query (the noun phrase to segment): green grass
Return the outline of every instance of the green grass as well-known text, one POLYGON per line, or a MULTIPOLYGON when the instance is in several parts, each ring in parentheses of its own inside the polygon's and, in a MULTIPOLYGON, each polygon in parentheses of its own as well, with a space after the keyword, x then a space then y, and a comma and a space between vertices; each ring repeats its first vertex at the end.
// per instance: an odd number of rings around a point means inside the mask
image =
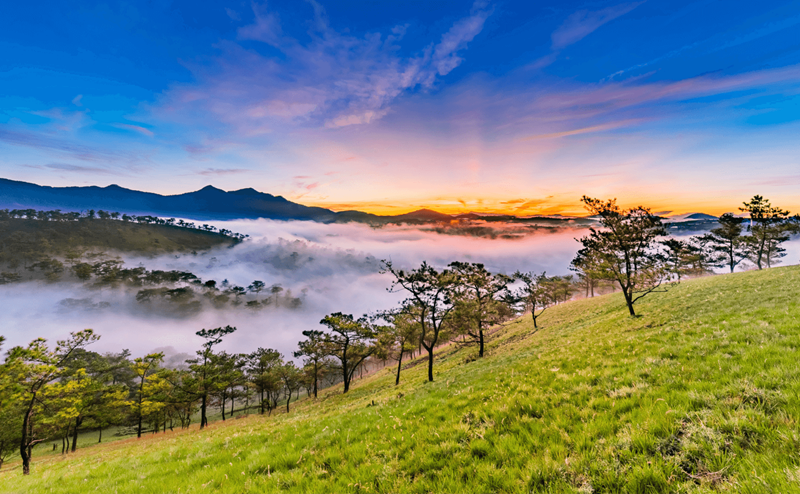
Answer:
POLYGON ((473 349, 445 349, 436 363, 436 382, 426 384, 424 364, 403 371, 401 386, 394 387, 391 367, 359 382, 346 396, 332 388, 317 400, 302 400, 290 413, 269 418, 257 416, 216 424, 201 433, 195 429, 86 448, 70 456, 34 461, 31 475, 23 478, 17 466, 0 474, 0 490, 11 492, 259 492, 285 490, 300 492, 615 492, 628 493, 697 492, 800 493, 800 412, 798 350, 800 343, 800 267, 695 279, 662 294, 653 294, 637 304, 641 318, 629 318, 619 294, 567 303, 549 310, 541 318, 543 328, 534 333, 528 319, 517 320, 494 332, 485 359, 475 359, 473 349))

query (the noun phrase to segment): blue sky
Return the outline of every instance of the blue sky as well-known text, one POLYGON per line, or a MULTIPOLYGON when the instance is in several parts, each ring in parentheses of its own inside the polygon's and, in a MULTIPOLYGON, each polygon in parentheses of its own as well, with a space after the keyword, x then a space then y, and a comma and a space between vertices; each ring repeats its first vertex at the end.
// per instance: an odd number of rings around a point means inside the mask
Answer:
POLYGON ((388 212, 430 207, 448 211, 511 211, 519 214, 578 212, 581 194, 620 198, 624 204, 644 202, 658 210, 723 212, 758 192, 786 207, 800 208, 795 192, 800 184, 800 2, 647 1, 640 2, 382 1, 295 2, 43 2, 8 2, 0 8, 0 176, 50 185, 112 184, 164 193, 179 193, 211 184, 227 189, 253 187, 308 204, 388 212))

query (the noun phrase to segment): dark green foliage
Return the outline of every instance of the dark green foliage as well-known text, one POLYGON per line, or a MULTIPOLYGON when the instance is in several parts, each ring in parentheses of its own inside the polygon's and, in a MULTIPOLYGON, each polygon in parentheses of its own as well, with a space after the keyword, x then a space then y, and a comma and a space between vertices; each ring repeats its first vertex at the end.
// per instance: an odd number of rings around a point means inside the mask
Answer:
POLYGON ((121 221, 108 218, 98 219, 82 217, 76 213, 61 213, 57 211, 16 211, 0 210, 0 262, 10 262, 14 260, 26 262, 46 256, 58 257, 67 255, 69 251, 77 249, 95 249, 134 253, 154 254, 172 252, 188 252, 202 250, 239 241, 239 237, 232 237, 202 229, 187 228, 181 220, 180 225, 172 221, 151 217, 139 217, 139 222, 121 221))
POLYGON ((660 217, 653 215, 648 208, 640 207, 624 210, 617 205, 615 199, 604 201, 584 196, 581 200, 589 213, 598 218, 599 228, 590 227, 590 234, 580 239, 582 247, 573 263, 587 273, 594 273, 597 278, 612 280, 621 287, 630 316, 635 316, 634 303, 648 294, 666 289, 670 274, 663 255, 657 248, 656 239, 666 234, 660 217))
POLYGON ((748 255, 748 247, 746 239, 743 233, 743 226, 744 218, 737 217, 730 213, 725 213, 718 219, 719 227, 713 229, 708 233, 698 238, 699 242, 707 248, 709 260, 713 265, 719 267, 729 267, 731 273, 748 255))
POLYGON ((750 220, 748 227, 750 234, 746 239, 750 258, 759 269, 768 268, 785 256, 785 249, 780 245, 788 240, 792 234, 800 233, 800 216, 789 217, 790 212, 771 205, 769 200, 756 194, 750 201, 744 203, 740 210, 749 214, 750 220))

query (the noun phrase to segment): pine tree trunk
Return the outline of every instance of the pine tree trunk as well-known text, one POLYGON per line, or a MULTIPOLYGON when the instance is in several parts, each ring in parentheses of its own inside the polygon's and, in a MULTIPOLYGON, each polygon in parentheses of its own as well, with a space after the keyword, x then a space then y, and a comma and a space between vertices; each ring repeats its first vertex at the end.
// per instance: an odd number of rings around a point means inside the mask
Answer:
POLYGON ((72 445, 71 452, 75 452, 77 447, 78 429, 82 421, 80 418, 76 418, 75 422, 75 426, 73 432, 72 445))
POLYGON ((206 404, 207 398, 206 394, 203 394, 201 402, 201 420, 200 429, 204 428, 207 422, 206 411, 206 404))
POLYGON ((433 346, 432 344, 429 350, 428 348, 428 381, 431 382, 434 380, 433 375, 434 351, 433 346))
POLYGON ((399 356, 396 378, 396 386, 399 385, 400 381, 400 376, 402 361, 403 354, 402 347, 401 348, 399 356))
POLYGON ((318 394, 318 378, 317 380, 318 372, 318 365, 319 364, 315 363, 314 374, 314 386, 313 391, 314 393, 314 397, 317 398, 318 394))
POLYGON ((635 317, 636 315, 633 307, 632 294, 629 294, 628 290, 624 289, 623 291, 626 303, 629 310, 630 316, 635 317))
POLYGON ((32 425, 31 423, 36 394, 34 392, 27 410, 23 418, 22 430, 22 434, 20 442, 20 453, 23 465, 23 475, 30 475, 30 450, 28 447, 29 436, 32 425))

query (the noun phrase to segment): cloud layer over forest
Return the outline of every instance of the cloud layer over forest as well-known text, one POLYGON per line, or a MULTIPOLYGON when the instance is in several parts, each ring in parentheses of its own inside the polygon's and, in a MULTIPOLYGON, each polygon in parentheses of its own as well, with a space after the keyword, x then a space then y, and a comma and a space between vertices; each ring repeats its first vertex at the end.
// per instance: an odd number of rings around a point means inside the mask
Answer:
MULTIPOLYGON (((127 347, 136 355, 164 346, 171 346, 178 352, 192 352, 201 342, 193 333, 199 329, 230 324, 240 329, 223 344, 229 351, 246 352, 259 346, 276 348, 289 356, 304 330, 318 328, 320 319, 328 313, 338 311, 357 314, 392 308, 403 296, 386 292, 392 279, 379 273, 381 259, 390 259, 398 266, 413 268, 424 260, 441 267, 454 260, 485 263, 491 271, 510 273, 518 269, 565 273, 578 244, 572 239, 579 234, 574 230, 536 234, 512 240, 443 235, 408 226, 390 226, 378 229, 358 224, 322 224, 311 222, 284 222, 264 220, 242 220, 220 223, 216 226, 252 235, 251 240, 231 248, 222 248, 195 255, 167 255, 155 257, 123 257, 126 267, 143 266, 150 269, 190 271, 205 281, 214 279, 220 286, 225 279, 231 285, 247 286, 255 280, 262 280, 268 286, 279 285, 302 303, 299 308, 277 307, 255 310, 242 306, 221 310, 206 309, 191 315, 153 310, 156 306, 136 301, 136 290, 122 287, 112 288, 63 282, 59 283, 31 282, 0 286, 0 306, 6 323, 4 332, 9 345, 25 344, 39 335, 53 341, 79 329, 93 328, 103 336, 95 351, 116 351, 127 347)), ((270 296, 268 288, 260 294, 261 300, 270 296)))

